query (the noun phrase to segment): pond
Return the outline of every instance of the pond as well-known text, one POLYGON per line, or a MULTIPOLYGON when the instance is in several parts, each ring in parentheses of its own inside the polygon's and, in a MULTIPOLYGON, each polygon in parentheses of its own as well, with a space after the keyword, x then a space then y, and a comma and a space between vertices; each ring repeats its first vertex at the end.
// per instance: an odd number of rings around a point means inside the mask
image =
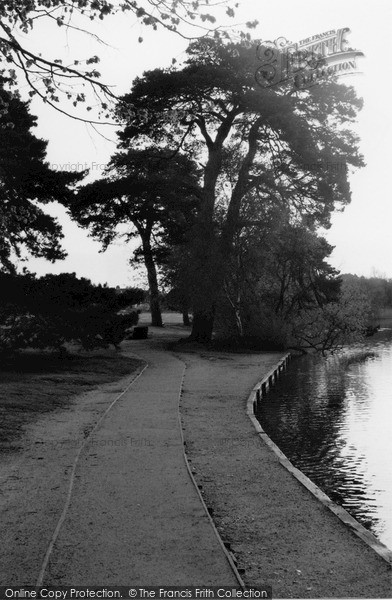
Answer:
POLYGON ((389 330, 383 330, 366 343, 354 346, 327 358, 317 357, 305 357, 294 360, 263 400, 257 416, 263 428, 297 468, 301 470, 331 498, 377 536, 379 540, 392 549, 392 342, 389 330))

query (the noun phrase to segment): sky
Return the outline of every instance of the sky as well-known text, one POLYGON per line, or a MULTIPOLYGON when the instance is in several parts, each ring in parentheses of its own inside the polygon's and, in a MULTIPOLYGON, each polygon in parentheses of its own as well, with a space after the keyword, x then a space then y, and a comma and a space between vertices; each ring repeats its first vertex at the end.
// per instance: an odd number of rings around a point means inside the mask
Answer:
MULTIPOLYGON (((330 260, 332 265, 342 271, 368 276, 377 275, 392 278, 392 209, 389 186, 392 167, 392 119, 390 105, 392 86, 389 61, 392 47, 392 3, 388 0, 359 3, 354 0, 330 0, 325 3, 317 3, 312 0, 282 0, 276 3, 246 0, 241 0, 235 19, 218 17, 218 21, 226 25, 258 19, 259 24, 251 36, 264 40, 273 40, 282 36, 293 42, 333 29, 347 27, 351 30, 347 37, 351 46, 365 54, 358 61, 358 74, 344 78, 343 82, 353 85, 364 101, 355 129, 361 139, 360 150, 364 155, 366 166, 350 176, 352 202, 344 211, 333 216, 331 228, 324 234, 335 248, 330 260)), ((129 16, 122 15, 86 25, 106 43, 99 43, 91 36, 53 26, 41 25, 23 41, 45 55, 70 61, 98 54, 101 60, 98 68, 102 75, 101 80, 112 85, 115 93, 120 94, 130 90, 133 79, 149 69, 169 66, 173 57, 180 61, 188 43, 175 33, 148 30, 129 16), (143 44, 137 41, 143 36, 143 44)), ((67 259, 52 264, 43 259, 30 259, 27 264, 30 270, 40 275, 46 273, 74 272, 95 282, 121 286, 144 285, 143 269, 134 270, 129 263, 133 248, 118 239, 105 253, 100 253, 100 244, 88 237, 87 233, 70 220, 63 208, 57 205, 49 205, 46 210, 60 219, 65 236, 63 244, 68 253, 67 259)), ((39 117, 35 135, 49 141, 47 158, 53 168, 74 169, 90 168, 91 178, 98 178, 116 147, 115 126, 102 124, 95 128, 60 114, 35 98, 31 105, 31 112, 39 117)), ((74 114, 85 117, 84 109, 77 109, 74 114)), ((29 89, 22 85, 22 95, 29 89)))

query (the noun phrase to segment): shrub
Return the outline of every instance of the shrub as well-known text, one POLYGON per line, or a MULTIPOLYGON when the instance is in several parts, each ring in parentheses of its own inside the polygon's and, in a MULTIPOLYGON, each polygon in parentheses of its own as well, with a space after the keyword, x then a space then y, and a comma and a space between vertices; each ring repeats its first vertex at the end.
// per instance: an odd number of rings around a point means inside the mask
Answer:
POLYGON ((26 348, 54 348, 59 349, 67 342, 76 342, 86 349, 98 347, 106 347, 110 344, 117 346, 126 337, 127 329, 138 322, 138 313, 135 311, 122 315, 117 314, 120 308, 125 309, 127 299, 113 289, 105 286, 96 286, 84 278, 78 279, 75 274, 48 275, 38 279, 31 275, 12 275, 0 273, 0 283, 2 291, 0 302, 0 351, 9 351, 26 348))

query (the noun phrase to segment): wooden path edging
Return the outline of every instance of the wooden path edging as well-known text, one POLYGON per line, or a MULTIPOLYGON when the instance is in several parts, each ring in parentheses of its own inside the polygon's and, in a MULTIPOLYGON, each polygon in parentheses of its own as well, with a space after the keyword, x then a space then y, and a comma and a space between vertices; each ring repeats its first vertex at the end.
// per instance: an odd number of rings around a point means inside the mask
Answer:
POLYGON ((276 382, 281 374, 287 367, 292 357, 291 353, 286 353, 274 367, 255 385, 248 398, 247 403, 246 413, 253 425, 259 437, 275 454, 278 458, 281 465, 285 468, 325 506, 330 510, 361 539, 392 567, 392 551, 388 548, 373 534, 364 527, 343 508, 335 503, 316 485, 303 473, 292 464, 286 456, 267 434, 262 428, 255 415, 258 406, 268 391, 276 382))

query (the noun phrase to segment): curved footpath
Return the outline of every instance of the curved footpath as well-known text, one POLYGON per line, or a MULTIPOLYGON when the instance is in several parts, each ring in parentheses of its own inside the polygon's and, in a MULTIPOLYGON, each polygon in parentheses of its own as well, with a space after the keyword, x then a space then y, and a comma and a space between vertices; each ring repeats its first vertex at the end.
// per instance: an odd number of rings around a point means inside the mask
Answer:
MULTIPOLYGON (((154 347, 154 343, 149 340, 129 343, 128 347, 148 365, 103 419, 86 444, 77 466, 70 502, 39 585, 239 585, 237 580, 221 547, 186 468, 178 415, 178 405, 185 365, 170 353, 154 347)), ((129 382, 122 380, 121 385, 109 386, 100 394, 92 392, 74 402, 72 411, 58 411, 31 428, 28 445, 12 472, 12 463, 1 470, 2 496, 2 528, 1 585, 35 585, 67 497, 69 481, 77 450, 97 419, 129 382), (76 444, 60 443, 72 439, 76 444)))
POLYGON ((41 581, 49 585, 238 585, 237 580, 218 541, 186 469, 178 420, 178 402, 182 383, 181 413, 187 451, 196 477, 222 537, 230 544, 247 585, 272 584, 274 597, 296 598, 337 597, 392 597, 391 571, 387 564, 355 536, 280 465, 275 455, 261 442, 246 415, 246 400, 253 386, 277 361, 279 354, 171 353, 163 345, 181 330, 159 330, 153 329, 149 340, 126 343, 124 352, 148 362, 148 366, 132 384, 132 376, 79 397, 69 408, 46 415, 27 429, 23 451, 0 460, 1 556, 1 585, 35 585, 52 539, 54 543, 41 581), (73 471, 75 484, 56 540, 52 537, 63 511, 73 471), (75 470, 75 458, 84 439, 85 443, 75 470), (114 400, 116 401, 97 427, 92 429, 114 400))

